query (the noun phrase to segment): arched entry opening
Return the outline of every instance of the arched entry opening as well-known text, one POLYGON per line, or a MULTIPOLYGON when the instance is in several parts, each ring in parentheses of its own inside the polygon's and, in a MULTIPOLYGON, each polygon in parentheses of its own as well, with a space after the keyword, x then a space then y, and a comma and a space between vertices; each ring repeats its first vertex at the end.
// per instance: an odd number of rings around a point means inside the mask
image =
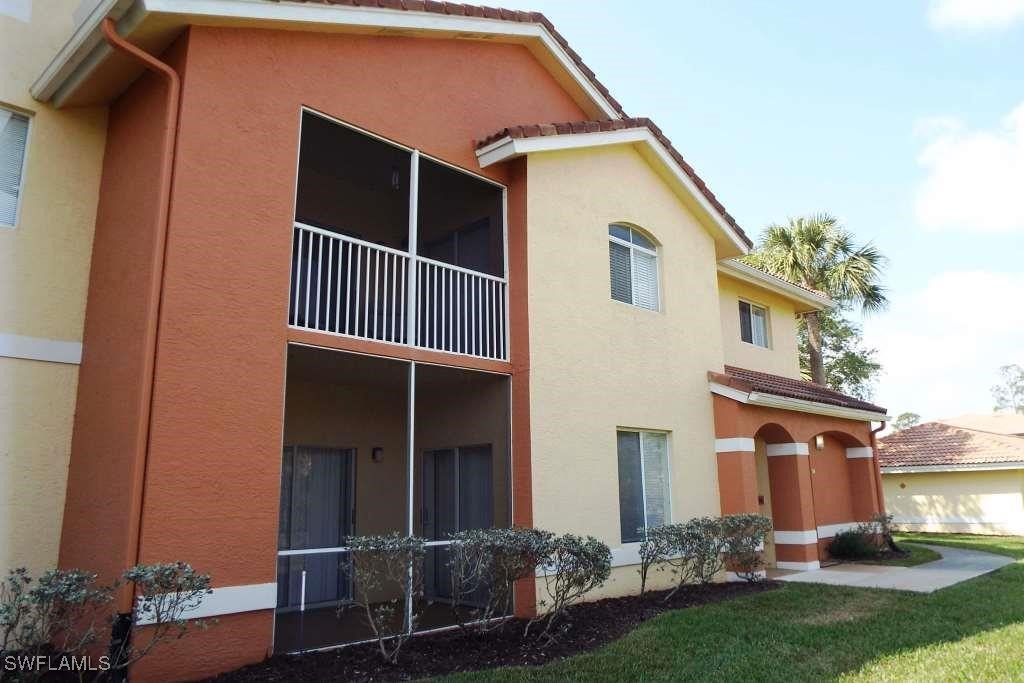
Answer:
POLYGON ((769 568, 776 568, 776 549, 774 529, 776 525, 773 510, 774 498, 772 494, 772 486, 767 451, 768 444, 779 445, 793 442, 793 437, 785 428, 776 423, 769 423, 764 425, 755 433, 754 442, 754 450, 757 481, 757 501, 759 514, 770 518, 773 522, 773 531, 765 540, 763 555, 765 566, 769 568))
POLYGON ((876 487, 873 474, 872 449, 855 437, 842 431, 825 431, 814 436, 808 443, 812 500, 821 554, 826 556, 828 546, 835 535, 871 518, 876 512, 876 487))

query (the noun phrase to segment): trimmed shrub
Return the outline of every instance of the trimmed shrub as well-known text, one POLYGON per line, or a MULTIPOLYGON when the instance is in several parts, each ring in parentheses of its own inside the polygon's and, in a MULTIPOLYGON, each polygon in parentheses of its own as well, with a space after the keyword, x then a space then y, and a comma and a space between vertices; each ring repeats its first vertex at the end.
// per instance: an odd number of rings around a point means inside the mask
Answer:
POLYGON ((878 555, 878 548, 872 537, 858 529, 842 531, 835 536, 827 548, 833 558, 844 560, 870 559, 878 555))
POLYGON ((739 514, 726 516, 721 519, 723 537, 723 553, 726 564, 740 577, 748 581, 756 581, 760 579, 759 570, 764 567, 763 556, 764 541, 772 528, 772 520, 759 514, 739 514))
POLYGON ((645 593, 648 578, 652 569, 664 570, 672 554, 672 536, 670 527, 663 525, 646 529, 646 534, 639 547, 640 566, 638 570, 641 582, 641 596, 645 593))
POLYGON ((603 585, 610 575, 611 567, 611 552, 608 546, 592 536, 582 537, 571 534, 551 538, 547 557, 542 566, 544 586, 548 599, 540 602, 541 606, 547 608, 546 612, 532 620, 526 627, 525 636, 533 622, 546 621, 541 637, 553 640, 552 628, 564 615, 568 607, 588 592, 603 585))
POLYGON ((683 525, 683 532, 679 538, 681 542, 677 550, 678 554, 685 558, 689 558, 691 577, 701 584, 711 583, 724 568, 723 547, 723 527, 721 518, 707 517, 699 517, 690 520, 683 525))
POLYGON ((478 605, 467 612, 473 617, 475 630, 486 631, 503 625, 505 621, 493 621, 497 618, 511 614, 513 606, 513 589, 516 581, 534 576, 538 567, 545 562, 551 550, 552 533, 538 529, 514 527, 470 530, 452 534, 448 565, 450 569, 452 586, 452 605, 460 626, 466 627, 462 616, 466 612, 458 610, 469 602, 478 605))
POLYGON ((387 535, 348 537, 346 541, 351 557, 356 588, 352 604, 340 606, 339 612, 352 608, 361 609, 377 644, 379 654, 387 663, 395 663, 403 646, 415 628, 416 616, 414 610, 397 620, 398 610, 406 605, 406 594, 411 595, 414 606, 423 593, 423 561, 426 550, 425 539, 395 533, 387 535), (386 597, 390 592, 394 597, 386 597))

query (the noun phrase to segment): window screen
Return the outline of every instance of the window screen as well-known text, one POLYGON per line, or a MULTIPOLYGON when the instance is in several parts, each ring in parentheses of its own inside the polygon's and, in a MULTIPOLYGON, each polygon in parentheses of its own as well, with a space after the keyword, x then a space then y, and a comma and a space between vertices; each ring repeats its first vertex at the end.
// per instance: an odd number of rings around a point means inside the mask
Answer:
POLYGON ((670 521, 669 490, 667 452, 667 435, 662 433, 619 431, 617 435, 619 483, 620 533, 623 543, 642 541, 646 528, 665 524, 670 521))
POLYGON ((741 339, 746 342, 767 348, 768 344, 767 313, 766 309, 740 300, 739 307, 741 339))
POLYGON ((0 225, 12 226, 16 225, 29 124, 27 116, 0 109, 0 225))

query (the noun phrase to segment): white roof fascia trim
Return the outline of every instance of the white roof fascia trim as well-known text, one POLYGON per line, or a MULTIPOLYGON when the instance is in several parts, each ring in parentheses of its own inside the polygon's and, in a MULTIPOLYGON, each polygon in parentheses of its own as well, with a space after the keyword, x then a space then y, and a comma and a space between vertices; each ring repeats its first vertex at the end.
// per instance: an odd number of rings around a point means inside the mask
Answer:
MULTIPOLYGON (((195 17, 221 17, 289 22, 293 24, 312 23, 473 34, 477 33, 538 39, 599 109, 610 119, 618 119, 622 116, 542 24, 506 20, 390 9, 287 2, 266 2, 262 0, 137 0, 146 12, 195 17)), ((71 71, 77 64, 63 64, 85 40, 85 36, 76 43, 74 39, 81 32, 98 32, 99 23, 113 4, 130 4, 135 0, 103 0, 50 65, 61 64, 51 72, 49 66, 33 87, 33 95, 44 100, 59 86, 62 79, 52 79, 60 71, 71 71), (37 86, 41 95, 35 95, 37 86)))
POLYGON ((775 395, 756 392, 747 392, 714 382, 709 382, 709 387, 711 392, 746 404, 777 408, 797 412, 802 412, 862 421, 889 421, 891 417, 884 414, 798 399, 794 399, 775 395))
POLYGON ((120 18, 135 0, 100 0, 81 24, 77 26, 67 41, 44 69, 30 87, 30 93, 38 101, 48 101, 71 74, 88 56, 97 45, 103 42, 99 28, 102 21, 109 16, 116 19, 120 18))
POLYGON ((718 262, 717 267, 718 271, 739 279, 776 292, 785 296, 796 299, 818 309, 833 308, 837 303, 829 297, 815 294, 794 284, 785 281, 765 273, 748 265, 732 259, 725 259, 718 262))
POLYGON ((587 148, 620 144, 645 143, 656 153, 662 163, 671 170, 674 178, 682 184, 689 194, 742 253, 749 253, 750 248, 739 236, 736 231, 710 202, 671 156, 665 147, 647 127, 588 133, 573 133, 523 138, 505 137, 476 151, 481 168, 514 157, 532 153, 561 150, 587 148))
POLYGON ((886 474, 895 474, 941 472, 983 471, 1024 469, 1024 461, 1017 462, 993 463, 973 463, 965 464, 906 466, 881 467, 881 473, 886 474))

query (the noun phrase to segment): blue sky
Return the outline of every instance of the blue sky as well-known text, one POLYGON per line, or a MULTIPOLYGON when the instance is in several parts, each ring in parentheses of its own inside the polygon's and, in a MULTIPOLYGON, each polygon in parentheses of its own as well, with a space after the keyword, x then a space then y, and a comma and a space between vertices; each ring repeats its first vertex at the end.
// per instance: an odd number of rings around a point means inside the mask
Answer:
POLYGON ((874 397, 893 412, 915 411, 927 419, 992 410, 991 388, 999 365, 1024 362, 1024 0, 949 0, 852 3, 742 0, 625 3, 588 0, 508 0, 503 6, 544 12, 631 115, 649 116, 659 125, 747 231, 756 236, 765 225, 807 212, 826 211, 839 216, 861 241, 874 241, 891 260, 886 280, 892 304, 889 312, 865 319, 866 344, 877 348, 885 368, 874 397))

